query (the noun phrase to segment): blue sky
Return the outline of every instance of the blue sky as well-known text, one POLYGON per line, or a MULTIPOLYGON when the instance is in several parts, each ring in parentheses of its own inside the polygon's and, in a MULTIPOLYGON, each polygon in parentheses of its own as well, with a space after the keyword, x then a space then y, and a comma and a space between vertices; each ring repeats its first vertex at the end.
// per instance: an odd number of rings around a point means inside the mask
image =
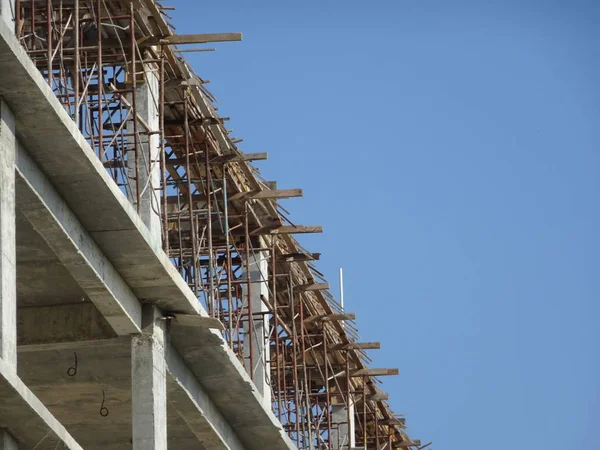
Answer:
POLYGON ((285 201, 295 223, 324 226, 324 234, 300 238, 311 251, 324 253, 319 266, 336 286, 338 267, 344 267, 347 309, 354 312, 364 341, 381 340, 382 350, 371 352, 376 367, 400 367, 400 375, 384 379, 394 411, 406 414, 409 434, 439 449, 503 450, 507 447, 551 450, 599 447, 595 430, 600 419, 599 290, 600 218, 598 200, 600 189, 600 3, 579 1, 321 1, 245 1, 207 2, 172 0, 166 4, 178 7, 173 19, 179 33, 244 32, 242 43, 218 44, 216 53, 185 54, 219 100, 220 114, 233 118, 229 124, 245 152, 269 152, 269 160, 258 164, 265 179, 278 179, 280 188, 304 188, 304 198, 285 201))

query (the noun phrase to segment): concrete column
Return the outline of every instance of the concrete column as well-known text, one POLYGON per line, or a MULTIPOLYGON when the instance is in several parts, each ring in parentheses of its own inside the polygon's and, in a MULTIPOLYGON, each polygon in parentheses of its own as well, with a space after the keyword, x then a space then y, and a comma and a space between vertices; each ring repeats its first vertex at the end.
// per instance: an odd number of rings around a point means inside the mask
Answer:
MULTIPOLYGON (((246 369, 249 373, 253 371, 254 382, 259 392, 263 396, 265 407, 271 409, 272 394, 270 384, 270 347, 266 343, 269 327, 267 315, 256 315, 253 322, 252 341, 249 345, 244 345, 244 353, 246 369), (250 346, 252 347, 253 359, 253 368, 250 367, 250 346)), ((250 300, 252 313, 265 312, 269 309, 260 297, 269 298, 268 279, 268 252, 258 251, 250 255, 250 264, 251 296, 250 300)), ((245 306, 248 305, 248 294, 247 284, 242 284, 242 290, 245 306)), ((249 337, 248 321, 244 326, 245 339, 249 337)), ((246 264, 244 260, 244 275, 246 275, 246 264)))
POLYGON ((6 429, 0 429, 0 450, 18 450, 19 448, 17 443, 14 439, 8 432, 6 429))
POLYGON ((17 335, 16 290, 16 232, 15 205, 15 156, 16 152, 15 121, 14 116, 6 103, 0 98, 0 282, 0 357, 16 370, 17 359, 16 350, 17 335))
POLYGON ((15 0, 0 0, 0 15, 5 21, 13 32, 15 31, 15 27, 16 23, 15 18, 15 0))
POLYGON ((159 309, 151 305, 144 305, 142 315, 142 334, 134 336, 132 340, 132 396, 133 450, 167 450, 166 369, 165 355, 166 333, 166 320, 161 320, 162 316, 159 309))
MULTIPOLYGON (((138 161, 140 193, 140 216, 155 238, 160 240, 161 234, 161 221, 160 214, 161 208, 159 191, 154 190, 160 186, 161 177, 160 164, 159 111, 158 107, 159 97, 159 80, 155 65, 147 63, 144 67, 145 76, 143 82, 138 80, 136 91, 136 106, 137 116, 147 124, 153 133, 149 134, 143 125, 138 120, 138 161)), ((133 137, 129 145, 131 149, 128 153, 128 171, 131 190, 128 194, 132 203, 137 206, 135 171, 135 153, 133 149, 133 137)), ((133 134, 133 125, 129 125, 128 131, 133 134)))
POLYGON ((333 425, 331 438, 332 448, 336 450, 351 450, 355 448, 355 434, 354 411, 354 404, 352 401, 349 406, 343 405, 333 405, 331 419, 333 425), (348 409, 350 409, 350 423, 348 423, 348 409))

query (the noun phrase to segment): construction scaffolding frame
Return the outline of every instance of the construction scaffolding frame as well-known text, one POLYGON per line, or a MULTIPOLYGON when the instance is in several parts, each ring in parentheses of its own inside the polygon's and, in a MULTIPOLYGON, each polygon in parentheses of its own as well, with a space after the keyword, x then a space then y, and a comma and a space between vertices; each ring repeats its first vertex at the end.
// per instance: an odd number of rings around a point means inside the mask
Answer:
POLYGON ((221 320, 224 338, 257 385, 267 386, 263 395, 299 449, 363 449, 424 448, 419 441, 410 439, 404 431, 405 419, 393 414, 379 385, 379 376, 398 374, 396 369, 371 369, 365 350, 379 348, 378 343, 361 343, 353 323, 354 315, 344 311, 329 292, 329 285, 314 263, 320 256, 301 247, 293 234, 320 232, 322 227, 294 225, 278 200, 302 195, 299 189, 278 190, 275 183, 263 180, 251 161, 266 159, 266 154, 243 154, 214 107, 215 99, 206 88, 206 82, 193 72, 183 55, 185 45, 240 40, 239 33, 177 36, 168 22, 168 9, 153 0, 15 0, 17 37, 112 178, 140 212, 146 207, 159 227, 163 249, 211 317, 221 320), (150 100, 141 105, 140 89, 148 90, 150 100))

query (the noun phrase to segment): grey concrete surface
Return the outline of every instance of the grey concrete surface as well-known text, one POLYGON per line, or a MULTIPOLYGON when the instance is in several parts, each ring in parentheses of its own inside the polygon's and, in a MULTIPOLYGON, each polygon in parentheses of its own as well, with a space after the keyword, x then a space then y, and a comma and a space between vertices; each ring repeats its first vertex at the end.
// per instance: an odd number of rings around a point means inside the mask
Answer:
MULTIPOLYGON (((20 377, 80 444, 85 450, 131 450, 133 441, 132 422, 131 337, 119 337, 117 338, 83 342, 70 342, 19 346, 20 377), (103 396, 104 391, 104 406, 109 414, 105 417, 100 415, 103 396), (77 372, 69 371, 75 365, 75 353, 77 357, 77 372)), ((195 436, 173 406, 167 405, 167 436, 168 448, 186 450, 203 450, 195 436)))
POLYGON ((19 450, 18 444, 17 443, 10 433, 5 429, 0 429, 0 450, 19 450))
MULTIPOLYGON (((268 252, 261 251, 251 253, 249 264, 244 260, 243 270, 244 277, 249 276, 251 281, 249 294, 247 284, 242 284, 242 291, 246 309, 250 309, 252 314, 258 313, 252 319, 252 339, 249 345, 244 345, 244 361, 247 372, 253 374, 252 379, 263 399, 265 408, 270 408, 272 399, 270 381, 270 347, 265 345, 266 339, 269 329, 268 316, 262 313, 267 312, 267 307, 262 299, 270 297, 268 284, 269 256, 268 252), (252 368, 250 364, 250 348, 252 348, 252 368), (250 272, 248 276, 248 265, 250 272)), ((244 321, 244 337, 250 341, 249 327, 250 322, 244 321)), ((265 248, 262 243, 258 246, 265 248)))
MULTIPOLYGON (((145 129, 138 120, 138 142, 140 143, 137 163, 139 182, 136 178, 136 165, 135 152, 130 150, 127 154, 127 163, 130 188, 127 195, 133 205, 137 207, 137 196, 136 185, 140 185, 140 204, 139 213, 142 220, 147 227, 154 239, 160 240, 162 230, 161 221, 161 203, 158 189, 161 181, 160 162, 159 117, 158 111, 159 89, 159 80, 157 74, 157 68, 155 64, 145 64, 143 68, 144 72, 143 80, 138 82, 135 96, 137 114, 150 129, 150 134, 146 133, 145 129)), ((131 124, 127 132, 134 134, 134 128, 131 124)))
POLYGON ((355 448, 354 407, 352 404, 350 407, 352 411, 350 415, 350 424, 348 421, 348 408, 344 405, 334 405, 331 412, 332 416, 331 421, 333 425, 331 436, 331 442, 338 448, 342 450, 349 450, 355 448))
POLYGON ((117 334, 122 335, 139 332, 141 323, 141 306, 138 300, 127 284, 68 207, 49 181, 19 142, 17 149, 16 163, 18 178, 18 208, 42 238, 96 306, 102 312, 117 334))
POLYGON ((17 340, 16 321, 16 235, 15 188, 15 156, 16 150, 15 127, 15 118, 7 103, 0 98, 0 358, 7 362, 12 369, 16 371, 16 344, 17 340))
POLYGON ((0 0, 0 16, 5 22, 10 30, 14 33, 16 23, 15 20, 15 9, 14 0, 0 0))
POLYGON ((131 373, 132 385, 132 396, 133 450, 167 450, 167 417, 166 366, 165 357, 166 323, 161 312, 155 306, 148 304, 143 306, 142 323, 142 333, 132 336, 132 369, 131 373))
POLYGON ((80 446, 58 421, 29 389, 6 362, 0 359, 0 410, 0 428, 7 430, 18 444, 20 449, 54 450, 62 443, 63 448, 74 450, 83 450, 80 446))
POLYGON ((116 337, 116 335, 106 320, 94 305, 90 302, 82 302, 74 304, 59 304, 50 306, 28 307, 19 307, 17 314, 18 345, 25 345, 64 342, 70 342, 94 340, 116 337))
POLYGON ((222 450, 226 449, 239 450, 246 448, 239 439, 234 429, 223 416, 215 404, 197 380, 194 375, 173 346, 169 346, 167 354, 167 368, 169 375, 167 384, 169 404, 174 407, 205 448, 213 450, 222 450))

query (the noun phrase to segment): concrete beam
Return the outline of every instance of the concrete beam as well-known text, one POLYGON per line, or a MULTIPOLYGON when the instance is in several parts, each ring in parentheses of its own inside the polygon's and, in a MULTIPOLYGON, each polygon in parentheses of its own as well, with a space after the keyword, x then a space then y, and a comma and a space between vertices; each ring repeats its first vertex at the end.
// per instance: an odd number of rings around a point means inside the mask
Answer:
POLYGON ((141 321, 141 304, 128 286, 85 229, 24 148, 19 144, 17 148, 16 166, 18 175, 19 193, 18 203, 20 209, 36 231, 40 234, 105 318, 118 335, 125 335, 139 332, 141 321))
POLYGON ((16 371, 17 358, 16 353, 16 342, 17 338, 16 323, 16 227, 15 204, 15 150, 16 146, 15 129, 15 117, 4 100, 0 99, 0 357, 4 360, 16 371))
POLYGON ((15 0, 0 0, 0 17, 6 23, 13 33, 15 32, 16 21, 15 20, 15 0))
POLYGON ((59 342, 87 341, 110 338, 116 335, 106 320, 91 301, 74 304, 61 304, 57 305, 19 308, 17 314, 18 345, 45 344, 59 342))
MULTIPOLYGON (((132 117, 128 132, 134 134, 133 120, 143 121, 149 128, 150 133, 138 133, 137 139, 139 143, 138 161, 135 157, 136 152, 132 150, 127 152, 127 160, 129 187, 128 196, 133 205, 137 208, 142 220, 149 230, 154 239, 161 241, 162 231, 160 211, 161 211, 161 200, 158 190, 161 182, 160 161, 160 139, 157 133, 159 129, 159 81, 156 69, 153 64, 145 64, 143 68, 144 81, 137 84, 135 95, 137 117, 132 117), (137 194, 138 184, 140 193, 140 206, 137 205, 137 194), (135 177, 137 173, 139 180, 135 177)), ((134 147, 133 137, 130 147, 134 147)), ((141 126, 136 129, 140 130, 141 126)))
POLYGON ((6 429, 0 429, 0 450, 19 450, 18 445, 16 441, 10 434, 6 429))
POLYGON ((132 398, 132 412, 133 450, 167 450, 167 412, 165 348, 166 334, 166 323, 159 309, 147 303, 143 308, 142 333, 132 338, 132 370, 131 374, 132 398))
POLYGON ((193 374, 176 350, 171 345, 166 353, 168 377, 167 384, 169 404, 174 406, 182 418, 206 449, 225 450, 242 450, 246 448, 241 442, 233 429, 193 374))

